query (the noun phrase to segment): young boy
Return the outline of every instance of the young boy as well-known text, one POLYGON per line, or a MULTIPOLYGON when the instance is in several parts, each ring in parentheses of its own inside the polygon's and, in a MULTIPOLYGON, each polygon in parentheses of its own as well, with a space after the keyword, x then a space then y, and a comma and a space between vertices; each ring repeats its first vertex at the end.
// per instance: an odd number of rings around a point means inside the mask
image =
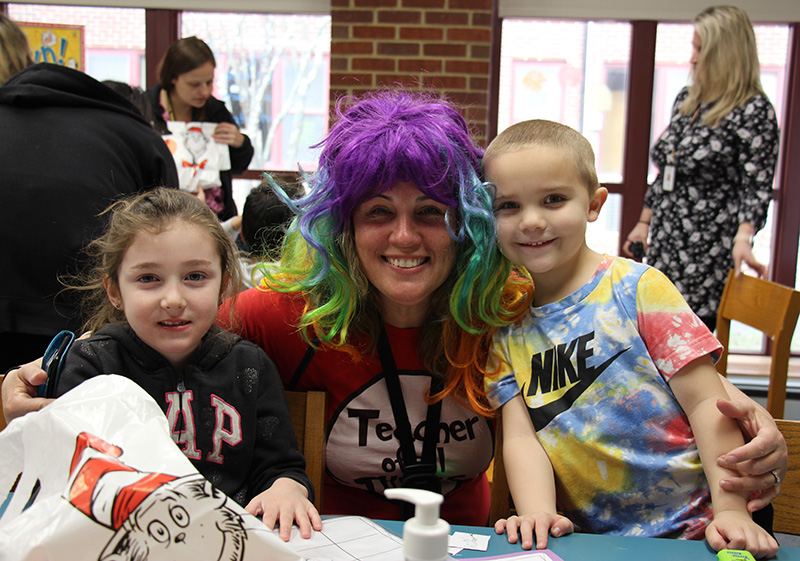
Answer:
POLYGON ((577 131, 557 123, 539 120, 519 123, 505 130, 489 145, 483 161, 487 179, 497 187, 495 206, 498 245, 505 256, 530 272, 536 289, 529 316, 496 335, 486 388, 493 407, 502 407, 505 466, 518 516, 498 521, 495 529, 515 543, 520 533, 524 548, 546 546, 549 531, 555 537, 572 531, 572 521, 584 532, 653 537, 706 538, 713 549, 748 549, 756 556, 773 555, 778 542, 750 519, 744 494, 723 491, 719 480, 734 473, 717 465, 715 458, 743 442, 739 428, 716 409, 716 399, 728 397, 709 356, 721 348, 718 342, 686 304, 675 287, 656 269, 622 258, 598 254, 586 246, 586 224, 596 220, 608 194, 598 183, 591 146, 577 131), (559 508, 568 518, 556 513, 556 488, 559 508))

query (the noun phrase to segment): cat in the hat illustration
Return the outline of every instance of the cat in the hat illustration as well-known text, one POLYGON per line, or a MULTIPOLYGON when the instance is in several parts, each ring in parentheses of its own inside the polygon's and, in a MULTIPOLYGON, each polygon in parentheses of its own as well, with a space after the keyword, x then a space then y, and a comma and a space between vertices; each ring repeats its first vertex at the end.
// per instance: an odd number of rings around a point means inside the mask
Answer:
POLYGON ((167 474, 143 472, 130 467, 120 460, 122 449, 86 432, 78 434, 71 466, 71 477, 64 498, 93 520, 115 532, 100 555, 97 561, 158 561, 179 558, 199 558, 222 561, 240 561, 243 557, 247 535, 241 516, 227 505, 229 499, 198 474, 179 477, 167 474))

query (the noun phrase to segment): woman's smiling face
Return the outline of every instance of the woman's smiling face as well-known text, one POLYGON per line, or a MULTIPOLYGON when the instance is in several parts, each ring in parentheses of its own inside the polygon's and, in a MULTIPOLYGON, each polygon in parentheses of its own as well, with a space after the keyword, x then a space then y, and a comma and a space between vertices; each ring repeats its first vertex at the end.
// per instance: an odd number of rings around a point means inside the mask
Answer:
POLYGON ((354 238, 358 257, 369 281, 378 292, 382 316, 387 323, 399 327, 418 327, 424 322, 434 291, 443 284, 455 265, 456 243, 450 235, 446 225, 447 206, 429 198, 410 182, 399 182, 390 189, 360 204, 353 215, 354 238))

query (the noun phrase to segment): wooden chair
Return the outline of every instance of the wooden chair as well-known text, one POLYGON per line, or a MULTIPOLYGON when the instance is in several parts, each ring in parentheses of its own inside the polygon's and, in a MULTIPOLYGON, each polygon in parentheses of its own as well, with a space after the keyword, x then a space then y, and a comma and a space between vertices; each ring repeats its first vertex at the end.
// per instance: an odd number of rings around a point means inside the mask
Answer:
POLYGON ((299 448, 306 460, 306 471, 315 489, 315 499, 314 504, 318 511, 322 512, 323 496, 323 485, 325 470, 326 409, 327 394, 322 391, 286 391, 287 398, 292 422, 296 435, 299 448))
POLYGON ((774 511, 773 530, 779 533, 800 535, 800 421, 794 421, 777 419, 776 422, 785 439, 789 455, 789 464, 787 473, 781 484, 780 494, 773 502, 774 511))
POLYGON ((6 426, 5 418, 3 414, 2 413, 2 385, 4 378, 5 374, 0 374, 0 431, 2 431, 6 426))
POLYGON ((512 507, 510 497, 510 493, 503 460, 502 445, 502 424, 499 414, 496 419, 495 438, 494 457, 489 469, 488 473, 490 477, 490 511, 488 525, 493 526, 496 521, 501 518, 507 518, 512 512, 512 507))
POLYGON ((718 372, 727 376, 728 351, 731 320, 738 321, 762 332, 772 339, 771 365, 767 401, 767 409, 774 418, 782 418, 784 413, 789 358, 791 341, 800 311, 800 292, 788 287, 762 279, 742 274, 737 276, 730 270, 718 310, 717 328, 717 336, 723 346, 723 353, 716 365, 718 372))

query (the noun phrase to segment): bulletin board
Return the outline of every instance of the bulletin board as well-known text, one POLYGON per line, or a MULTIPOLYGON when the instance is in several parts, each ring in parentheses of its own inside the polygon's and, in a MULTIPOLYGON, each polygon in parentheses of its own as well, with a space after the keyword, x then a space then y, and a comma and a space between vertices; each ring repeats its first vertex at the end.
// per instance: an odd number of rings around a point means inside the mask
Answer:
POLYGON ((84 71, 84 27, 79 25, 66 25, 39 23, 16 22, 26 35, 32 54, 35 63, 45 62, 57 64, 84 71))

